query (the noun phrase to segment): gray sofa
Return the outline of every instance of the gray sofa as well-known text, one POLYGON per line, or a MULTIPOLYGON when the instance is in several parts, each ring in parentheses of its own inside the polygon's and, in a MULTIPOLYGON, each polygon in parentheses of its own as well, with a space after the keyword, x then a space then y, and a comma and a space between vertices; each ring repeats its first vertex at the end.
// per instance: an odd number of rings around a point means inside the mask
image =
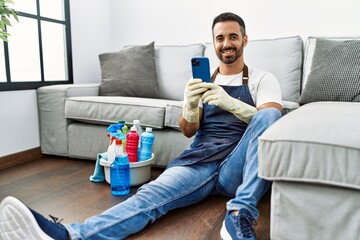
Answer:
MULTIPOLYGON (((106 151, 109 141, 106 135, 106 130, 109 125, 120 120, 125 120, 130 127, 134 119, 139 119, 143 128, 152 127, 156 138, 153 151, 155 155, 155 166, 165 166, 189 146, 192 140, 183 136, 178 126, 178 119, 181 113, 184 87, 191 76, 191 68, 190 59, 194 56, 208 56, 212 67, 216 66, 217 60, 212 43, 181 46, 155 46, 154 57, 154 64, 156 72, 156 80, 151 84, 158 88, 158 92, 136 85, 137 81, 127 82, 123 85, 128 89, 134 88, 138 91, 133 94, 126 92, 127 96, 103 95, 106 79, 115 78, 109 75, 119 71, 120 66, 116 66, 115 69, 109 69, 123 59, 119 59, 125 51, 129 51, 128 47, 116 53, 101 54, 100 58, 102 73, 102 83, 96 84, 84 84, 58 85, 42 87, 37 90, 40 123, 41 149, 44 154, 48 154, 95 160, 98 153, 106 151), (111 66, 107 66, 103 59, 113 58, 117 54, 116 60, 111 60, 111 66), (152 98, 147 95, 151 91, 157 95, 152 98), (136 97, 137 93, 147 97, 136 97), (138 88, 145 88, 142 92, 138 88)), ((299 36, 286 38, 255 41, 250 42, 246 50, 247 65, 263 68, 276 74, 282 87, 284 103, 287 108, 295 108, 299 106, 296 102, 300 95, 300 91, 303 41, 299 36), (277 62, 284 62, 281 66, 273 63, 274 59, 277 62), (270 56, 272 61, 268 61, 270 56)), ((144 51, 149 50, 150 44, 141 48, 139 52, 132 52, 130 56, 139 55, 138 61, 134 61, 134 66, 144 59, 144 51)), ((143 81, 137 71, 135 74, 138 81, 143 81)), ((128 68, 124 68, 124 74, 131 72, 128 68)), ((141 63, 151 69, 147 63, 141 63)), ((142 66, 135 66, 135 71, 142 66)), ((108 87, 106 93, 112 88, 108 87)))
MULTIPOLYGON (((360 175, 358 171, 360 167, 360 81, 359 38, 350 39, 350 48, 348 39, 319 38, 310 37, 304 41, 298 36, 284 38, 250 41, 244 52, 247 65, 270 71, 278 78, 282 92, 284 111, 284 116, 267 130, 259 139, 259 175, 264 178, 273 181, 271 204, 271 239, 357 239, 360 234, 360 175), (325 55, 326 51, 336 55, 325 55), (334 72, 329 70, 338 69, 334 72)), ((57 85, 39 88, 37 92, 38 96, 42 153, 95 160, 97 153, 106 151, 108 140, 105 133, 108 125, 121 119, 131 126, 133 119, 139 119, 144 127, 153 127, 156 140, 154 145, 155 165, 163 166, 189 146, 191 140, 183 136, 179 130, 177 122, 181 112, 184 86, 191 76, 190 58, 194 56, 209 56, 212 69, 218 63, 211 43, 183 46, 155 46, 154 58, 158 91, 155 98, 131 96, 101 96, 101 88, 106 81, 105 66, 102 61, 102 83, 96 84, 57 85)))

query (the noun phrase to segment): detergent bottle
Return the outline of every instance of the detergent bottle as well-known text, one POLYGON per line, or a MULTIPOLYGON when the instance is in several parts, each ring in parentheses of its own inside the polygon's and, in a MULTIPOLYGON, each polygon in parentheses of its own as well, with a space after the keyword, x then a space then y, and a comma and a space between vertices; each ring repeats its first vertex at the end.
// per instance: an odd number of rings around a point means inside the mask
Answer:
POLYGON ((128 156, 123 152, 122 141, 123 140, 117 139, 116 140, 115 150, 116 154, 114 162, 110 165, 110 179, 111 191, 113 195, 124 195, 129 194, 130 190, 130 169, 128 156))
POLYGON ((140 139, 140 145, 138 151, 138 161, 144 161, 150 159, 152 155, 152 148, 154 141, 155 137, 153 133, 152 132, 152 128, 148 127, 147 127, 145 132, 142 133, 140 139))
POLYGON ((126 136, 127 145, 126 146, 126 153, 128 156, 130 162, 136 162, 138 161, 138 157, 137 153, 139 142, 139 138, 140 138, 137 132, 135 127, 133 125, 130 130, 126 136))
MULTIPOLYGON (((124 120, 120 120, 119 119, 118 124, 122 124, 124 126, 119 130, 126 136, 129 130, 127 125, 126 124, 124 120)), ((123 151, 125 152, 126 148, 126 139, 122 140, 123 151)))

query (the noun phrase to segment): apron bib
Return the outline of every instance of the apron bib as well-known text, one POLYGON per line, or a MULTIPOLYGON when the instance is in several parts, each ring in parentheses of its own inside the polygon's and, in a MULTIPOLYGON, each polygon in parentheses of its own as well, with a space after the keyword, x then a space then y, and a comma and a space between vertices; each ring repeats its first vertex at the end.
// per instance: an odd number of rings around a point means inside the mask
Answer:
MULTIPOLYGON (((206 162, 223 160, 237 145, 246 130, 247 124, 239 119, 231 113, 224 110, 216 106, 207 104, 203 104, 203 115, 201 121, 200 127, 196 135, 193 143, 191 144, 190 149, 186 150, 177 158, 170 162, 169 166, 188 165, 200 162, 206 162)), ((248 70, 246 64, 243 69, 242 86, 221 86, 231 97, 236 98, 252 106, 256 106, 253 101, 247 84, 248 80, 248 70)), ((214 81, 219 71, 218 68, 212 76, 212 81, 214 81)))

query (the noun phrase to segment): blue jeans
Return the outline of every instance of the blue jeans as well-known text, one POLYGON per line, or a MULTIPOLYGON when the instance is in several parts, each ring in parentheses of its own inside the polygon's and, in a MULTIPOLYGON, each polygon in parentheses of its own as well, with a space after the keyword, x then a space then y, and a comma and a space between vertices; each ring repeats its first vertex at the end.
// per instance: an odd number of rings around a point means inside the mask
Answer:
POLYGON ((281 112, 273 108, 260 110, 253 118, 249 124, 241 140, 232 152, 223 161, 219 161, 200 163, 184 166, 175 166, 167 169, 155 180, 142 186, 135 195, 125 201, 114 206, 101 214, 88 218, 83 224, 75 223, 65 226, 69 232, 72 239, 122 239, 143 229, 149 222, 153 222, 164 214, 173 209, 190 205, 196 203, 213 194, 220 194, 234 198, 227 202, 227 210, 238 210, 245 207, 251 213, 254 218, 258 217, 259 213, 256 207, 258 202, 269 187, 270 183, 258 177, 258 137, 273 123, 281 117, 281 112))

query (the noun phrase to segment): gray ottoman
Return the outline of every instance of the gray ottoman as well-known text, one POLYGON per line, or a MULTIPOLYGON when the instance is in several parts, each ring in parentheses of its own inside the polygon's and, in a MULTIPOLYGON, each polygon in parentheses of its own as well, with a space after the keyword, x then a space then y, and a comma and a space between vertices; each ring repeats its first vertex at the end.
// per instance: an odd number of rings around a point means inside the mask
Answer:
POLYGON ((303 106, 287 114, 268 129, 259 139, 259 176, 273 182, 271 204, 271 239, 359 239, 360 235, 360 103, 336 102, 315 102, 303 106))

